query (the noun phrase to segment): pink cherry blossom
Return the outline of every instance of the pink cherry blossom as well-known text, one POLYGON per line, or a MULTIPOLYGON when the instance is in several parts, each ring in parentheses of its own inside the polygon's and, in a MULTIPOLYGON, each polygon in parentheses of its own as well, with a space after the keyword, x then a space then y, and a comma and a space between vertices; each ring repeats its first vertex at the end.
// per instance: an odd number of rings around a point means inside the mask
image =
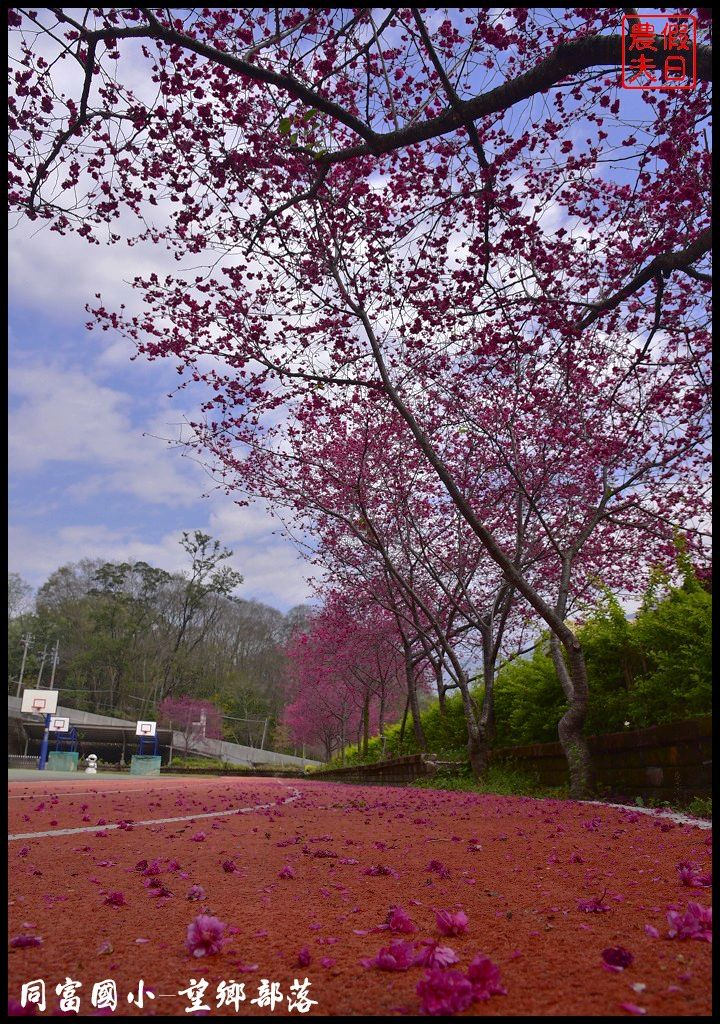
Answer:
POLYGON ((496 994, 507 994, 507 990, 500 984, 500 968, 487 957, 479 954, 470 963, 467 972, 467 977, 472 982, 474 998, 481 1000, 485 1000, 496 994))
POLYGON ((121 907, 126 905, 126 901, 123 893, 119 891, 113 891, 106 894, 104 901, 105 904, 115 907, 121 907))
POLYGON ((450 877, 450 871, 440 860, 431 860, 428 864, 426 868, 427 871, 436 872, 440 878, 446 879, 450 877))
POLYGON ((634 960, 634 955, 622 947, 608 947, 601 952, 602 959, 604 963, 615 968, 624 969, 630 966, 634 960))
POLYGON ((468 918, 464 911, 435 910, 437 927, 443 935, 450 936, 455 936, 463 934, 467 931, 468 918))
POLYGON ((187 932, 186 945, 193 956, 199 957, 217 954, 221 950, 223 943, 223 935, 226 925, 214 916, 200 915, 188 926, 187 932))
POLYGON ((440 946, 436 940, 427 939, 420 942, 420 949, 415 958, 415 964, 428 968, 443 968, 459 962, 459 957, 455 951, 451 948, 446 946, 440 946))
POLYGON ((415 925, 405 910, 400 907, 394 907, 388 913, 386 923, 390 930, 396 932, 410 934, 417 930, 415 925))
POLYGON ((413 943, 400 940, 395 940, 390 946, 381 948, 375 957, 360 960, 364 968, 375 968, 386 971, 406 971, 414 964, 414 947, 413 943))
POLYGON ((610 907, 603 903, 602 898, 594 898, 586 900, 579 900, 577 903, 577 909, 585 913, 602 913, 610 911, 610 907))
POLYGON ((362 874, 373 876, 396 876, 397 873, 391 868, 385 865, 379 864, 377 865, 372 865, 365 870, 362 874))
POLYGON ((712 942, 712 907, 704 907, 694 902, 689 902, 685 911, 682 915, 679 911, 668 911, 667 918, 669 927, 668 938, 689 939, 712 942))
POLYGON ((38 936, 20 935, 10 939, 10 946, 13 948, 26 948, 43 945, 43 940, 38 936))
POLYGON ((466 1010, 472 1003, 474 999, 473 985, 470 980, 458 971, 433 968, 427 972, 424 978, 416 985, 416 992, 421 998, 421 1012, 428 1015, 452 1015, 466 1010))

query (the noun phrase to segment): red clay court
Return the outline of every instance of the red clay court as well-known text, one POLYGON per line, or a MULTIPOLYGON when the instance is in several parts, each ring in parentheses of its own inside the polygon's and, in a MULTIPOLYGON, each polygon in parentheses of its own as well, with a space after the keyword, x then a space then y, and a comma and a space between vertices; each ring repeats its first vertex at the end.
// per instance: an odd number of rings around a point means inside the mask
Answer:
POLYGON ((59 1013, 56 986, 67 979, 82 982, 80 1015, 185 1015, 191 1000, 180 992, 201 979, 207 982, 201 1015, 288 1015, 287 1001, 293 981, 309 979, 310 1015, 417 1015, 422 1009, 417 987, 427 973, 421 964, 390 971, 370 963, 391 943, 426 951, 435 939, 459 958, 445 971, 464 972, 474 957, 483 953, 499 967, 502 993, 474 1003, 463 1015, 710 1015, 711 943, 687 906, 710 907, 711 831, 661 817, 589 804, 402 788, 360 787, 299 780, 216 778, 99 778, 80 776, 70 780, 43 779, 12 782, 9 787, 9 997, 19 1003, 23 983, 45 981, 47 1017, 59 1013), (225 925, 217 951, 196 958, 186 946, 188 927, 199 914, 216 917, 225 925), (117 983, 117 1010, 92 1008, 92 987, 107 978, 117 983), (468 922, 453 935, 440 934, 435 910, 464 911, 468 922), (217 1007, 218 984, 244 983, 245 1002, 217 1007), (272 1008, 253 1003, 263 979, 277 983, 284 999, 272 1008), (401 907, 414 925, 396 933, 386 925, 392 907, 401 907), (143 979, 146 992, 143 1009, 127 1000, 143 979))

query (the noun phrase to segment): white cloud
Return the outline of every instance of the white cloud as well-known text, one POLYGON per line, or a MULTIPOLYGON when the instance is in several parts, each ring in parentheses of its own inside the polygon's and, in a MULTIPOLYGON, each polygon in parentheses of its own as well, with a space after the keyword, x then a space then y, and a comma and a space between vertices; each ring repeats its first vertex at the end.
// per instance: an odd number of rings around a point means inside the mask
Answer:
POLYGON ((82 484, 68 488, 68 495, 78 500, 109 492, 127 493, 154 504, 188 504, 196 500, 203 487, 201 470, 194 464, 167 452, 168 445, 158 437, 177 438, 176 422, 181 419, 181 409, 169 410, 144 423, 132 422, 133 396, 99 383, 88 372, 32 363, 10 370, 10 391, 17 404, 11 416, 9 436, 9 456, 14 472, 18 474, 37 473, 51 463, 81 463, 87 465, 87 475, 82 484))
MULTIPOLYGON (((36 530, 23 525, 11 526, 9 533, 9 568, 37 587, 59 566, 86 558, 113 561, 133 561, 142 560, 171 572, 179 572, 187 567, 187 556, 180 546, 181 530, 166 533, 156 543, 142 539, 133 528, 112 529, 102 525, 78 524, 51 529, 36 530)), ((213 525, 217 525, 217 516, 213 512, 209 525, 194 523, 188 527, 206 530, 234 549, 234 554, 227 564, 243 574, 244 582, 237 591, 238 596, 248 599, 255 598, 285 609, 308 600, 309 588, 305 578, 307 567, 288 544, 270 535, 263 538, 257 535, 258 523, 249 509, 236 509, 241 520, 248 514, 251 521, 248 541, 240 544, 231 542, 228 537, 213 530, 213 525)))

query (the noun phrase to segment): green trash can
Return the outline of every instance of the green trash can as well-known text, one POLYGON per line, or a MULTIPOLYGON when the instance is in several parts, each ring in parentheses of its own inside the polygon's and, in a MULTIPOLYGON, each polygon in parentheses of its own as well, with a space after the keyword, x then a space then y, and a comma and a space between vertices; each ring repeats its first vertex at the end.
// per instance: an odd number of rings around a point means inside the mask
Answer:
POLYGON ((130 774, 149 776, 160 776, 161 756, 149 755, 140 755, 134 754, 131 758, 130 774))
POLYGON ((77 771, 79 757, 78 752, 64 751, 50 751, 46 763, 46 769, 56 771, 77 771))

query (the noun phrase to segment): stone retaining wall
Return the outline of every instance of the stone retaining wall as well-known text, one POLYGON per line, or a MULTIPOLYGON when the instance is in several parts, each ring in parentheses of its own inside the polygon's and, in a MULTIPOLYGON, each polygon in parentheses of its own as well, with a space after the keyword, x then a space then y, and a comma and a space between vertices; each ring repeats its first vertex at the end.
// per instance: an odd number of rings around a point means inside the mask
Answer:
POLYGON ((433 776, 437 770, 437 762, 434 755, 416 754, 372 764, 314 771, 307 776, 311 779, 344 782, 365 785, 403 785, 425 777, 433 776))
MULTIPOLYGON (((630 800, 640 797, 683 803, 697 796, 711 795, 712 719, 707 717, 637 730, 588 738, 596 766, 599 795, 630 800)), ((431 777, 444 768, 460 770, 463 764, 445 765, 431 755, 416 754, 373 764, 313 771, 307 778, 367 785, 405 785, 419 778, 431 777)), ((537 774, 541 785, 560 787, 568 783, 566 762, 559 742, 495 749, 491 759, 497 762, 510 761, 537 774)))
MULTIPOLYGON (((711 794, 712 740, 712 717, 705 717, 641 729, 592 737, 588 740, 597 772, 598 789, 601 795, 630 798, 639 796, 680 802, 711 794)), ((531 768, 537 773, 542 784, 552 786, 568 784, 566 761, 560 743, 548 743, 495 749, 492 756, 495 761, 511 760, 521 767, 531 768)))

